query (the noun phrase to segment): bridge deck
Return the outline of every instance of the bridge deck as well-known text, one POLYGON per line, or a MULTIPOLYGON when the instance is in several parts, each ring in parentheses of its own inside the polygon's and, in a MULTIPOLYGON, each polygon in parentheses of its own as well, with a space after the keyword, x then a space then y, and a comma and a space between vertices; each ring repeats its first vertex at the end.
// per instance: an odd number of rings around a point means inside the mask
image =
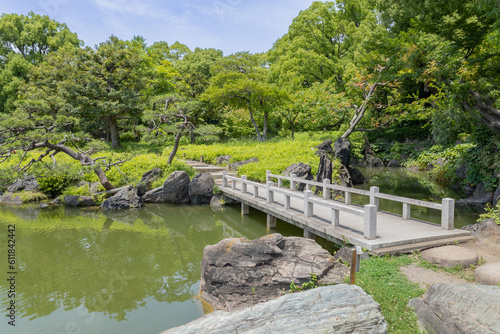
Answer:
POLYGON ((227 196, 244 204, 257 209, 284 221, 304 229, 305 234, 311 233, 341 245, 345 241, 354 245, 364 247, 372 251, 386 249, 397 246, 417 245, 425 242, 428 248, 432 246, 434 240, 436 245, 443 244, 443 240, 447 240, 451 243, 455 240, 467 241, 470 232, 456 229, 448 230, 443 229, 438 225, 411 219, 407 220, 398 215, 377 211, 377 227, 376 238, 372 240, 365 239, 363 234, 364 224, 363 217, 341 211, 339 211, 340 227, 335 227, 331 225, 332 215, 331 210, 322 206, 314 205, 314 212, 312 217, 306 217, 303 212, 304 201, 298 198, 290 198, 290 209, 285 210, 285 195, 275 192, 273 203, 268 203, 266 197, 266 187, 263 183, 258 190, 259 197, 254 198, 254 187, 248 187, 247 193, 241 193, 241 184, 237 184, 234 190, 230 187, 219 186, 220 190, 227 196))

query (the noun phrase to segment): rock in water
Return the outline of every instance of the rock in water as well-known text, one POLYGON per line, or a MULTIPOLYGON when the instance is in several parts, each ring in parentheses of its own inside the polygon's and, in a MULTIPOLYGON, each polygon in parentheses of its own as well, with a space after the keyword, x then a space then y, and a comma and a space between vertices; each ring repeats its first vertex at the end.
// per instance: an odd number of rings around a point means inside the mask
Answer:
POLYGON ((138 208, 142 206, 142 199, 138 196, 137 192, 137 188, 131 186, 121 190, 117 193, 111 197, 105 200, 101 205, 101 209, 105 210, 124 209, 134 208, 138 208))
POLYGON ((334 259, 331 255, 313 240, 299 237, 284 237, 279 234, 273 234, 251 241, 240 238, 224 239, 217 244, 205 247, 202 263, 202 271, 200 287, 202 293, 202 297, 216 309, 223 310, 236 310, 280 296, 282 289, 289 290, 291 282, 302 284, 311 280, 311 273, 318 275, 319 282, 325 284, 341 283, 348 274, 347 267, 334 259))
POLYGON ((310 334, 325 333, 348 334, 378 334, 387 333, 387 324, 380 310, 380 306, 358 286, 341 284, 337 285, 317 288, 303 292, 285 295, 270 301, 256 305, 250 308, 234 312, 226 312, 218 311, 207 315, 183 326, 171 329, 161 333, 198 334, 216 333, 220 334, 247 333, 285 333, 310 334))
POLYGON ((16 179, 16 180, 13 184, 8 187, 7 188, 7 192, 11 192, 11 193, 23 191, 36 191, 39 189, 39 185, 35 177, 36 176, 30 175, 23 179, 16 179))
POLYGON ((142 200, 146 203, 165 203, 165 195, 163 186, 161 186, 148 191, 142 196, 142 200))
POLYGON ((422 299, 411 299, 408 305, 414 308, 417 315, 424 328, 430 333, 463 334, 500 333, 500 286, 492 286, 468 284, 451 284, 439 283, 431 286, 425 294, 422 299))
POLYGON ((151 186, 153 182, 163 175, 163 170, 160 168, 155 168, 153 169, 148 171, 143 174, 141 179, 137 187, 139 196, 141 197, 147 192, 151 190, 152 188, 151 186))
POLYGON ((188 188, 189 197, 192 204, 209 204, 213 196, 213 190, 215 183, 211 174, 209 173, 201 173, 194 176, 188 188))
POLYGON ((96 205, 95 201, 93 197, 94 196, 83 196, 67 195, 64 197, 64 201, 66 205, 66 206, 75 207, 85 207, 92 206, 96 205))
POLYGON ((189 175, 184 171, 176 171, 171 173, 163 185, 163 190, 164 202, 168 203, 183 204, 190 202, 189 195, 189 188, 190 182, 189 175))

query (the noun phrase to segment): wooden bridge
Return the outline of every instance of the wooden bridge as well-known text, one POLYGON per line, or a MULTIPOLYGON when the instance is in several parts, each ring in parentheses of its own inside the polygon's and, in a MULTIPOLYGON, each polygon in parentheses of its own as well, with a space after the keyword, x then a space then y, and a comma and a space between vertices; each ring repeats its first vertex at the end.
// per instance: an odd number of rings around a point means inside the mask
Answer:
POLYGON ((304 237, 314 238, 318 236, 338 244, 348 243, 366 248, 376 254, 391 254, 409 252, 449 244, 471 241, 470 232, 454 229, 454 199, 444 198, 440 204, 380 193, 378 187, 371 187, 369 191, 330 184, 330 180, 326 180, 322 183, 300 179, 293 175, 289 177, 273 174, 267 170, 266 184, 249 181, 246 176, 236 177, 222 171, 222 183, 219 188, 227 197, 241 202, 242 214, 249 214, 249 206, 267 213, 267 225, 269 229, 276 228, 276 218, 304 229, 304 237), (412 206, 425 207, 441 211, 441 224, 439 225, 410 218, 412 206), (402 203, 402 216, 378 210, 379 198, 402 203), (362 206, 351 204, 351 194, 357 194, 369 197, 370 204, 362 206), (344 201, 332 199, 332 193, 342 194, 344 201), (300 184, 304 191, 297 190, 300 184))

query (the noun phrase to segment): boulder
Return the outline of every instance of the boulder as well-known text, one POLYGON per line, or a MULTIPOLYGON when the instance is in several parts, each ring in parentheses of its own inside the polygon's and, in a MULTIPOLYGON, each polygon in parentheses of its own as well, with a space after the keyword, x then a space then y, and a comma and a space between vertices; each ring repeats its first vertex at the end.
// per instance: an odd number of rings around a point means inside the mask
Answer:
POLYGON ((368 182, 366 178, 364 176, 359 169, 352 167, 349 170, 353 186, 354 185, 365 184, 368 182))
POLYGON ((496 262, 494 263, 490 263, 480 266, 475 270, 474 275, 475 282, 479 284, 490 285, 500 285, 500 262, 496 262))
POLYGON ((14 193, 14 192, 27 191, 36 191, 39 189, 39 185, 35 177, 36 176, 30 175, 23 179, 16 179, 16 180, 13 184, 8 187, 7 188, 7 192, 14 193))
POLYGON ((325 284, 342 283, 344 278, 348 273, 347 267, 334 259, 331 255, 313 240, 299 237, 284 237, 279 234, 272 234, 252 241, 240 238, 224 239, 217 244, 205 247, 202 263, 200 289, 202 293, 202 298, 211 304, 215 309, 224 310, 235 310, 278 297, 283 289, 289 290, 291 282, 302 284, 311 280, 311 273, 318 275, 319 283, 325 284))
MULTIPOLYGON (((334 254, 334 258, 335 260, 339 260, 346 264, 350 265, 352 262, 353 247, 342 247, 334 254)), ((365 252, 363 252, 360 257, 361 260, 369 259, 369 254, 365 252)))
POLYGON ((241 203, 221 194, 217 194, 212 197, 212 198, 210 202, 210 205, 213 211, 218 211, 222 210, 223 206, 228 205, 236 205, 241 203))
POLYGON ((431 286, 424 295, 423 298, 411 299, 408 305, 414 308, 421 324, 430 333, 456 334, 469 333, 500 333, 500 286, 493 286, 470 284, 453 284, 439 283, 431 286))
POLYGON ((460 266, 466 268, 478 262, 478 254, 470 249, 453 245, 443 246, 429 249, 422 252, 421 255, 422 259, 439 266, 447 268, 451 268, 456 266, 460 266))
MULTIPOLYGON (((284 172, 284 176, 290 176, 291 174, 295 174, 297 178, 305 180, 313 180, 313 176, 311 172, 311 167, 310 165, 299 162, 300 163, 296 163, 292 164, 286 168, 284 172)), ((303 183, 299 183, 298 186, 297 190, 303 191, 306 185, 303 183)))
POLYGON ((225 163, 229 163, 230 160, 232 156, 230 155, 223 155, 225 156, 220 156, 216 158, 216 161, 217 165, 223 165, 225 163))
POLYGON ((18 196, 19 195, 12 193, 8 192, 1 196, 0 197, 0 203, 21 204, 25 202, 18 196))
POLYGON ((93 196, 83 196, 67 195, 65 196, 64 197, 64 201, 66 206, 75 207, 84 207, 95 206, 96 204, 94 199, 93 196))
POLYGON ((333 148, 335 157, 337 157, 341 162, 343 166, 349 167, 350 165, 350 159, 351 143, 345 138, 339 137, 334 144, 333 148))
POLYGON ((138 195, 137 188, 130 186, 123 189, 111 197, 105 200, 101 205, 101 209, 106 210, 122 209, 137 208, 141 207, 143 203, 142 199, 138 195))
POLYGON ((455 170, 456 175, 461 179, 463 180, 466 179, 467 173, 468 168, 467 168, 466 164, 463 164, 455 170))
POLYGON ((367 155, 366 153, 365 158, 366 167, 384 167, 384 164, 382 160, 374 155, 368 154, 367 155))
POLYGON ((387 333, 387 324, 380 310, 380 306, 358 286, 341 284, 337 285, 317 288, 303 292, 285 295, 276 299, 242 310, 234 312, 213 312, 185 325, 162 332, 162 334, 172 333, 187 334, 199 334, 218 333, 223 334, 242 333, 294 333, 309 334, 326 333, 349 334, 378 334, 387 333))
POLYGON ((401 165, 399 161, 400 160, 393 159, 388 162, 387 167, 400 167, 401 165))
POLYGON ((493 196, 492 205, 495 206, 500 202, 500 185, 495 191, 493 196))
POLYGON ((492 202, 494 196, 494 192, 492 191, 485 191, 484 189, 484 185, 485 184, 481 183, 476 186, 476 187, 471 197, 465 199, 461 199, 457 201, 457 205, 473 205, 481 207, 487 204, 488 203, 492 202))
POLYGON ((210 173, 201 173, 194 176, 188 188, 189 197, 192 204, 209 204, 213 196, 213 190, 215 183, 213 178, 210 173))
POLYGON ((168 203, 182 204, 189 203, 189 188, 190 182, 189 175, 184 171, 176 171, 171 173, 163 185, 164 201, 168 203))
POLYGON ((252 163, 259 162, 259 159, 255 157, 253 157, 245 161, 240 161, 232 163, 228 165, 229 170, 236 171, 242 166, 247 164, 252 163))
POLYGON ((339 169, 339 175, 340 185, 346 187, 352 187, 353 185, 352 179, 348 169, 346 166, 342 165, 341 165, 339 169))
POLYGON ((142 197, 143 202, 148 203, 165 203, 165 195, 164 188, 163 186, 152 189, 146 192, 142 197))
POLYGON ((143 174, 141 179, 138 185, 137 184, 138 194, 141 197, 148 191, 152 189, 151 184, 159 178, 163 176, 163 170, 160 168, 155 168, 153 169, 148 171, 143 174))

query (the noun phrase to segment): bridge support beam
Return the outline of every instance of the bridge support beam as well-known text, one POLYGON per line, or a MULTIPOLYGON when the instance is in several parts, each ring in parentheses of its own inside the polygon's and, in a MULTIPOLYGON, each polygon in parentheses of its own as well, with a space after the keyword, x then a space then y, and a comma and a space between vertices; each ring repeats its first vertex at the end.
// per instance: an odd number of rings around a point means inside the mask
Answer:
POLYGON ((276 217, 273 216, 269 214, 267 214, 267 228, 270 229, 275 229, 276 227, 276 217))
POLYGON ((249 205, 247 205, 242 202, 241 205, 241 215, 249 215, 249 205))
POLYGON ((313 233, 305 229, 304 230, 304 235, 303 233, 304 238, 307 238, 311 239, 316 240, 316 235, 313 233))

